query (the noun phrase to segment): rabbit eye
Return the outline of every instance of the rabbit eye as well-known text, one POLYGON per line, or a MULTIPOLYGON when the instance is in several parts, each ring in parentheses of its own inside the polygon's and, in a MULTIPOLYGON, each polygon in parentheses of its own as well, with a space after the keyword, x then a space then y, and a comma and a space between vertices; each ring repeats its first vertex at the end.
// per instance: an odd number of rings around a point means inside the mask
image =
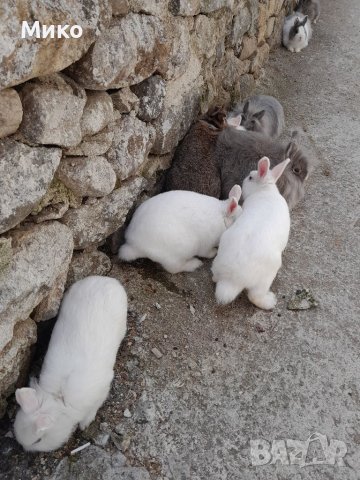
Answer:
POLYGON ((249 176, 249 180, 252 180, 252 176, 249 176))
POLYGON ((301 173, 301 169, 298 167, 293 167, 292 171, 296 174, 297 174, 297 175, 301 173))

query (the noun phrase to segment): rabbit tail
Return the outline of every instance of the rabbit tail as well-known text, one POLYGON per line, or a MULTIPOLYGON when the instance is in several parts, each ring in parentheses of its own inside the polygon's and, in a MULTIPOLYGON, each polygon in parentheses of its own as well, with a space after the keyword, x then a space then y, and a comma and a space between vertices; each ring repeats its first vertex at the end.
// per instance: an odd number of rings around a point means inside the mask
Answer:
POLYGON ((242 290, 242 288, 228 280, 221 280, 217 282, 216 287, 215 296, 218 304, 227 304, 233 301, 238 295, 242 290))
POLYGON ((137 249, 130 245, 125 243, 125 244, 120 247, 118 255, 119 258, 125 261, 132 261, 137 259, 141 257, 141 255, 138 251, 137 249))

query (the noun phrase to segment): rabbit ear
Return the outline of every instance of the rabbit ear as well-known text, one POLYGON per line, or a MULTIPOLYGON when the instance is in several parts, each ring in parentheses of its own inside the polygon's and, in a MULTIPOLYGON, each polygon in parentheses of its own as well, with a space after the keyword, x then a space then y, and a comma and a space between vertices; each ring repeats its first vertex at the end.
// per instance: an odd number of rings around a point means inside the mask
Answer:
POLYGON ((237 184, 233 186, 229 193, 229 194, 228 198, 231 199, 233 197, 239 201, 241 196, 241 187, 237 184))
POLYGON ((240 114, 234 117, 230 117, 232 118, 227 119, 227 123, 229 126, 238 127, 241 125, 242 115, 240 114))
POLYGON ((266 176, 269 170, 270 166, 270 161, 268 157, 264 157, 260 159, 258 163, 258 175, 262 180, 266 176))
POLYGON ((36 390, 32 388, 21 388, 16 390, 15 395, 17 402, 25 413, 33 413, 39 408, 40 404, 39 400, 36 393, 36 390))
POLYGON ((247 113, 249 106, 249 101, 245 101, 247 102, 245 103, 243 109, 243 113, 247 113))
POLYGON ((36 418, 35 423, 37 431, 37 434, 42 433, 50 428, 54 423, 54 421, 50 415, 46 414, 41 414, 36 418))
POLYGON ((290 162, 290 158, 288 158, 282 162, 274 167, 271 171, 272 176, 275 182, 278 180, 284 171, 286 167, 289 163, 290 162))
POLYGON ((238 206, 238 200, 234 197, 231 197, 227 206, 226 212, 226 216, 230 216, 229 217, 233 215, 238 206))
POLYGON ((259 120, 262 118, 265 113, 265 110, 263 110, 254 114, 252 115, 259 120))

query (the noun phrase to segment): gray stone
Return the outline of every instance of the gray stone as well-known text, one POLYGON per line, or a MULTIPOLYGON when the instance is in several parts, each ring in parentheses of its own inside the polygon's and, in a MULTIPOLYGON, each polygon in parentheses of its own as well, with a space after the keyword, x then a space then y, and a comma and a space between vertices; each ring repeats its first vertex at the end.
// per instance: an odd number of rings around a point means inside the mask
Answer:
POLYGON ((68 457, 61 460, 58 465, 54 474, 48 480, 71 480, 75 479, 80 480, 108 480, 150 480, 150 476, 145 468, 125 466, 126 459, 120 451, 112 454, 96 446, 91 446, 81 452, 76 456, 70 459, 68 457))
POLYGON ((8 139, 4 139, 0 141, 0 190, 1 194, 0 213, 0 233, 5 232, 19 223, 29 214, 45 193, 54 175, 56 169, 59 164, 61 156, 61 149, 39 147, 33 148, 18 142, 8 139))
POLYGON ((132 87, 133 91, 140 100, 139 106, 138 117, 142 120, 148 122, 157 118, 160 114, 163 108, 166 89, 166 82, 159 75, 155 75, 132 87))
POLYGON ((93 135, 104 129, 113 119, 113 103, 109 94, 105 92, 87 92, 87 99, 81 120, 81 131, 83 136, 88 135, 93 135))
POLYGON ((42 144, 57 145, 66 147, 75 146, 81 142, 82 136, 80 123, 86 100, 85 90, 80 87, 71 79, 62 74, 55 74, 53 75, 39 78, 26 84, 21 90, 21 96, 23 107, 23 119, 19 131, 23 138, 28 142, 34 144, 42 144))
POLYGON ((106 275, 111 269, 111 260, 106 254, 97 250, 90 250, 92 251, 74 252, 69 268, 66 283, 66 288, 70 287, 75 282, 91 275, 106 275))
POLYGON ((68 211, 63 218, 62 222, 69 227, 72 232, 74 237, 75 249, 82 249, 94 245, 98 245, 104 241, 107 237, 118 229, 124 222, 128 212, 145 185, 145 181, 141 176, 123 184, 120 188, 115 190, 109 195, 105 197, 94 201, 93 205, 82 205, 80 208, 68 211))
POLYGON ((19 376, 21 384, 25 381, 30 357, 30 346, 35 343, 37 335, 37 330, 34 321, 29 318, 28 319, 18 322, 14 329, 13 337, 5 347, 0 352, 0 417, 4 414, 4 410, 6 406, 6 397, 10 395, 19 381, 19 376))
POLYGON ((135 174, 138 169, 145 161, 154 141, 154 130, 152 126, 148 125, 137 118, 129 115, 124 115, 121 119, 117 121, 114 127, 114 139, 111 147, 106 154, 106 157, 112 166, 118 178, 123 180, 135 174))
POLYGON ((19 96, 15 89, 7 89, 0 92, 0 138, 10 135, 15 132, 18 128, 21 122, 23 113, 21 101, 19 96))
POLYGON ((203 77, 200 75, 201 65, 199 61, 196 57, 192 57, 189 63, 189 67, 186 73, 177 79, 167 83, 167 87, 163 112, 160 115, 153 123, 156 130, 156 138, 151 153, 158 154, 164 154, 173 150, 189 128, 198 111, 203 88, 203 77))
POLYGON ((169 51, 166 64, 166 68, 160 72, 166 80, 175 79, 186 73, 186 72, 189 67, 189 62, 191 55, 190 44, 191 46, 190 35, 189 31, 193 28, 189 24, 188 19, 179 17, 177 17, 167 24, 169 51))
POLYGON ((80 144, 74 147, 71 147, 64 150, 64 154, 71 156, 94 156, 102 155, 106 153, 110 147, 112 143, 114 135, 114 128, 112 123, 96 134, 91 136, 85 136, 80 144))
POLYGON ((220 9, 227 8, 232 9, 234 5, 235 1, 236 0, 201 0, 200 5, 200 9, 201 13, 205 13, 206 14, 216 11, 220 9))
POLYGON ((69 71, 71 75, 81 85, 92 90, 104 90, 114 88, 121 88, 138 83, 153 74, 156 70, 163 71, 166 67, 169 48, 168 44, 169 39, 166 35, 165 28, 160 19, 153 16, 130 13, 124 17, 113 18, 112 25, 93 45, 82 59, 70 67, 69 71))
POLYGON ((73 248, 73 241, 71 232, 66 226, 56 222, 48 222, 38 225, 34 225, 29 228, 13 231, 11 236, 12 240, 13 256, 9 271, 0 280, 0 350, 11 341, 13 334, 13 328, 18 321, 25 320, 39 303, 48 295, 57 280, 68 268, 71 259, 73 248))
POLYGON ((109 163, 104 157, 98 156, 93 156, 89 157, 67 157, 61 160, 56 176, 69 188, 78 196, 83 197, 87 196, 94 197, 99 197, 107 195, 114 189, 116 181, 116 175, 113 169, 109 163))
POLYGON ((81 2, 75 2, 71 0, 63 0, 59 2, 38 2, 34 1, 28 2, 2 2, 0 48, 0 89, 18 84, 36 76, 47 75, 62 70, 83 56, 95 39, 108 24, 110 20, 111 11, 108 0, 85 0, 81 2), (32 19, 38 20, 41 25, 82 25, 83 35, 79 38, 56 38, 21 38, 22 21, 27 21, 32 25, 32 19))
POLYGON ((231 33, 229 38, 231 47, 233 47, 235 55, 239 55, 241 50, 242 39, 244 35, 249 29, 251 25, 251 15, 249 10, 245 5, 238 15, 234 16, 233 21, 231 33))
POLYGON ((114 108, 121 113, 128 113, 133 109, 137 114, 138 110, 140 101, 136 95, 128 88, 126 87, 111 94, 111 100, 112 98, 114 108))

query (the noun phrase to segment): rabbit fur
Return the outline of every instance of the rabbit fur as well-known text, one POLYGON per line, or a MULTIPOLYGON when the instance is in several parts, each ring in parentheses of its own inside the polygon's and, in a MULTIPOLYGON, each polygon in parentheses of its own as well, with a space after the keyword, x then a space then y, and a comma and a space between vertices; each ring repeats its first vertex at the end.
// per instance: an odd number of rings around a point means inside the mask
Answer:
POLYGON ((286 202, 279 192, 275 184, 290 161, 288 158, 269 171, 270 161, 265 157, 258 162, 258 171, 252 171, 243 184, 243 212, 231 227, 222 235, 217 255, 214 260, 212 266, 213 280, 216 284, 216 299, 219 304, 227 304, 234 300, 242 290, 247 289, 248 297, 251 302, 258 307, 266 310, 274 308, 276 301, 275 295, 270 291, 270 287, 281 265, 281 257, 288 240, 290 225, 290 219, 289 210, 286 202))
POLYGON ((16 438, 26 451, 49 451, 57 449, 66 442, 78 424, 83 430, 93 421, 99 408, 107 398, 113 376, 113 369, 118 349, 126 333, 127 297, 124 289, 118 281, 112 278, 97 276, 91 276, 75 283, 64 296, 58 318, 55 325, 41 371, 39 381, 32 380, 29 388, 16 389, 16 399, 20 407, 16 417, 14 426, 16 438))
POLYGON ((221 197, 224 198, 227 191, 235 184, 241 184, 248 172, 256 168, 258 160, 264 156, 268 156, 273 165, 281 162, 287 158, 290 158, 290 162, 285 171, 278 181, 278 187, 280 192, 284 197, 288 203, 290 209, 294 208, 303 197, 305 193, 304 187, 304 183, 313 169, 314 161, 300 149, 296 142, 292 141, 286 145, 278 140, 275 140, 256 132, 240 132, 227 128, 219 136, 216 148, 216 156, 219 163, 218 167, 221 177, 221 197))
POLYGON ((241 188, 236 184, 230 191, 228 200, 221 201, 212 197, 189 191, 172 191, 163 193, 146 200, 136 211, 125 233, 126 242, 119 250, 119 258, 126 261, 130 261, 140 258, 147 258, 159 263, 170 273, 192 272, 203 263, 196 257, 214 258, 221 235, 233 222, 242 211, 238 204, 241 194, 241 188))
POLYGON ((291 15, 285 18, 283 29, 283 44, 289 51, 298 53, 307 46, 312 36, 312 30, 311 23, 308 17, 298 12, 296 12, 291 15))
POLYGON ((271 96, 265 95, 255 95, 243 102, 238 103, 234 109, 230 114, 230 120, 234 115, 236 116, 242 114, 241 125, 245 130, 258 132, 271 137, 278 137, 283 131, 285 120, 283 107, 277 99, 271 96))

